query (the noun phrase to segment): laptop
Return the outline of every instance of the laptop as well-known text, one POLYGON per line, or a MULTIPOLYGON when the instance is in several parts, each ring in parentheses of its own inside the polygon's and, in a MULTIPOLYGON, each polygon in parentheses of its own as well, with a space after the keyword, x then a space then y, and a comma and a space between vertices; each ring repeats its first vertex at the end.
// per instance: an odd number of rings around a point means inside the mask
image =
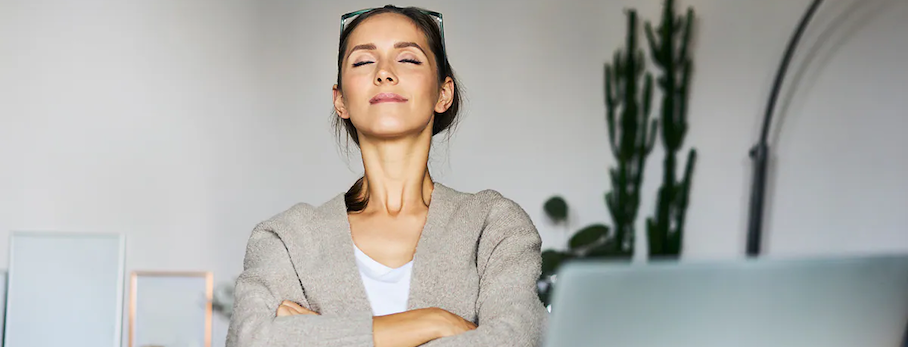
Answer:
POLYGON ((577 261, 564 264, 556 277, 549 322, 544 341, 544 347, 618 346, 623 347, 808 347, 904 347, 908 325, 908 254, 900 255, 869 255, 817 258, 781 259, 765 258, 724 261, 657 261, 644 264, 600 261, 577 261))

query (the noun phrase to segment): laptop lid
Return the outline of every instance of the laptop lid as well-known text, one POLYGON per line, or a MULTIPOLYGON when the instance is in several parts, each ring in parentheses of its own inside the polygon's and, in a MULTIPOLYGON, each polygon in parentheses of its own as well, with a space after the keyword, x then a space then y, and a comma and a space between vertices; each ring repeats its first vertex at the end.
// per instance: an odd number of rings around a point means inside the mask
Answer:
POLYGON ((767 258, 704 262, 655 262, 640 264, 593 261, 582 261, 565 264, 559 272, 553 294, 552 311, 545 341, 547 347, 619 346, 626 347, 673 346, 720 347, 813 346, 836 347, 879 346, 902 346, 908 319, 908 255, 878 255, 807 259, 777 259, 767 258))

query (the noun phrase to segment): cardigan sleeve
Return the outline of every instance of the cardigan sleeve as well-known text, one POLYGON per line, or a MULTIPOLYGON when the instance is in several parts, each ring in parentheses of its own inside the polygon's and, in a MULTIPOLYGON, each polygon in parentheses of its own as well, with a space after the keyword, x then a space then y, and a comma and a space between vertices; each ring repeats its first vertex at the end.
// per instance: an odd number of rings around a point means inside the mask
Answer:
MULTIPOLYGON (((299 282, 286 247, 275 231, 264 223, 254 229, 247 245, 243 271, 236 281, 234 307, 228 331, 226 343, 226 347, 285 347, 308 346, 339 347, 373 347, 372 322, 372 315, 343 316, 335 315, 301 315, 282 317, 276 317, 276 310, 282 301, 297 298, 304 301, 304 290, 299 282)), ((297 302, 305 307, 309 308, 308 302, 297 302)))
POLYGON ((529 217, 521 207, 511 200, 499 197, 487 217, 486 224, 480 240, 477 255, 477 265, 480 275, 480 286, 477 304, 477 329, 460 334, 431 341, 423 345, 434 347, 498 346, 520 347, 541 345, 548 317, 548 312, 538 297, 536 283, 541 271, 541 237, 529 217))

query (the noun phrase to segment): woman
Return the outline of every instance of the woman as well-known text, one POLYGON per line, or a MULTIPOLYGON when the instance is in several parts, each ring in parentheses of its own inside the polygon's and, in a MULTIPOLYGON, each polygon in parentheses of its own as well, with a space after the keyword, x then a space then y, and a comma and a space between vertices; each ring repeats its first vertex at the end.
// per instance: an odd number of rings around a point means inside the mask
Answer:
POLYGON ((236 283, 234 311, 227 338, 228 347, 274 346, 539 346, 547 314, 535 291, 541 264, 541 238, 527 214, 516 203, 491 190, 466 194, 433 181, 426 166, 432 137, 450 127, 456 121, 460 100, 459 90, 445 53, 440 15, 414 8, 388 6, 360 13, 341 28, 337 83, 333 89, 338 123, 361 149, 365 173, 348 191, 317 207, 303 202, 257 225, 248 242, 243 271, 236 283))

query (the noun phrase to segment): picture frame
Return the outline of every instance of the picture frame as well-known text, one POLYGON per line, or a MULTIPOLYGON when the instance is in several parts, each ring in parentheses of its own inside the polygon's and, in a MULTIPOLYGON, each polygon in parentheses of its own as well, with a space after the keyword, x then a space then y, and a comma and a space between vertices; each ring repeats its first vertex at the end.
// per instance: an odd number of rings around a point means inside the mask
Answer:
POLYGON ((64 231, 12 231, 10 235, 9 262, 6 285, 6 302, 4 322, 3 347, 18 347, 69 345, 74 340, 87 345, 121 347, 126 243, 126 236, 122 233, 64 231), (53 334, 47 334, 47 326, 56 327, 53 334))
POLYGON ((130 289, 128 335, 127 347, 185 346, 190 347, 211 347, 213 276, 211 272, 203 271, 133 271, 130 276, 130 289))

